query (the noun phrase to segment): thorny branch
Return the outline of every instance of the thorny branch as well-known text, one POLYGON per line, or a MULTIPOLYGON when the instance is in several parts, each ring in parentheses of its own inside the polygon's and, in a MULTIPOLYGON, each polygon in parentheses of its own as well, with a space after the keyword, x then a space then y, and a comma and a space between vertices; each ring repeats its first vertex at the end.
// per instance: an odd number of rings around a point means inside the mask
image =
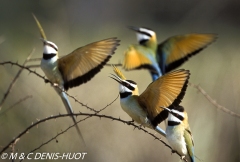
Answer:
MULTIPOLYGON (((18 72, 15 77, 10 84, 5 94, 4 95, 4 96, 0 103, 0 111, 1 109, 3 104, 10 93, 16 82, 20 75, 23 70, 23 68, 21 68, 18 72)), ((33 49, 30 54, 29 54, 27 58, 24 62, 22 66, 26 66, 24 65, 29 61, 35 50, 36 49, 33 49)))
POLYGON ((33 97, 31 96, 33 95, 29 95, 25 96, 24 98, 22 98, 15 103, 11 106, 5 110, 1 112, 0 116, 1 116, 10 110, 17 105, 26 100, 33 97))
POLYGON ((202 93, 204 97, 218 109, 221 110, 226 113, 230 115, 235 117, 240 118, 240 114, 238 114, 232 111, 221 105, 220 105, 212 98, 205 92, 205 90, 198 85, 192 84, 194 83, 189 83, 189 85, 195 88, 201 93, 202 93))
MULTIPOLYGON (((106 115, 102 115, 95 113, 96 114, 86 113, 74 113, 72 114, 61 114, 53 116, 48 117, 44 119, 42 119, 36 122, 29 126, 22 132, 16 137, 6 146, 1 150, 0 154, 2 154, 9 146, 26 133, 31 129, 36 126, 46 121, 50 120, 54 120, 58 118, 67 117, 72 115, 77 116, 81 116, 96 117, 108 119, 114 121, 122 122, 122 123, 133 126, 133 127, 138 129, 152 136, 154 139, 159 141, 164 144, 164 145, 172 150, 170 146, 160 138, 156 136, 152 133, 147 131, 147 130, 142 127, 140 127, 137 125, 131 122, 123 120, 119 118, 117 118, 110 116, 106 115)), ((177 153, 180 157, 181 157, 181 155, 177 153)), ((55 139, 54 136, 53 139, 55 139)), ((72 127, 71 125, 70 127, 72 127)))
MULTIPOLYGON (((199 85, 196 85, 192 83, 189 83, 189 85, 195 88, 204 95, 207 100, 209 101, 219 109, 223 111, 224 112, 236 117, 240 118, 240 115, 220 105, 207 94, 199 85)), ((29 68, 30 67, 26 67, 23 65, 19 65, 21 64, 10 62, 12 61, 8 61, 6 62, 0 62, 0 65, 3 65, 8 64, 17 66, 21 68, 21 69, 25 69, 31 73, 32 73, 45 80, 45 82, 49 82, 52 86, 56 86, 47 79, 43 76, 42 76, 29 68)), ((69 97, 75 100, 75 102, 76 102, 96 113, 97 111, 95 109, 91 108, 86 105, 82 103, 73 96, 72 96, 66 92, 65 92, 69 97)), ((61 87, 57 87, 63 91, 65 91, 60 88, 61 87)), ((116 65, 118 65, 117 63, 116 65)), ((120 63, 119 65, 121 65, 120 63)))
MULTIPOLYGON (((45 145, 46 145, 57 138, 59 136, 63 134, 73 127, 77 124, 84 121, 92 116, 87 116, 87 117, 78 121, 77 123, 73 124, 64 130, 57 134, 53 137, 47 141, 43 143, 36 148, 32 150, 28 153, 27 152, 26 156, 31 153, 34 152, 39 149, 45 145)), ((96 113, 94 114, 97 114, 102 111, 104 110, 111 105, 118 99, 119 95, 112 101, 112 102, 108 104, 104 107, 101 109, 96 113)), ((22 161, 25 159, 20 160, 22 161)))
POLYGON ((0 65, 5 65, 9 64, 13 66, 13 65, 16 66, 21 67, 19 68, 27 70, 30 73, 32 73, 41 78, 46 82, 44 83, 49 83, 53 86, 58 88, 62 91, 64 91, 67 95, 67 96, 71 98, 76 102, 80 104, 81 106, 85 107, 90 110, 96 113, 97 112, 99 112, 93 108, 90 107, 86 105, 81 102, 75 97, 71 95, 64 90, 62 89, 58 86, 57 86, 49 80, 47 79, 43 76, 39 74, 35 71, 34 71, 27 67, 23 65, 17 64, 19 63, 14 63, 10 61, 5 61, 7 62, 0 62, 0 65))
MULTIPOLYGON (((119 118, 115 118, 111 116, 97 114, 101 111, 107 107, 108 105, 104 108, 98 111, 94 110, 96 109, 91 108, 77 100, 75 97, 70 95, 66 92, 67 95, 81 105, 95 112, 94 114, 86 113, 80 113, 82 112, 71 114, 61 114, 53 116, 48 117, 44 119, 38 121, 28 127, 15 138, 6 146, 4 147, 0 153, 1 154, 8 148, 12 145, 13 145, 25 134, 32 128, 45 121, 63 117, 72 116, 72 115, 79 116, 87 116, 87 117, 77 122, 78 123, 83 121, 91 117, 96 117, 103 118, 120 122, 133 126, 135 128, 137 128, 142 131, 150 135, 156 139, 157 140, 161 142, 167 147, 171 149, 171 147, 165 142, 160 138, 156 137, 154 134, 149 132, 143 128, 138 126, 133 123, 128 122, 130 121, 125 121, 119 118)), ((8 64, 17 66, 28 71, 30 72, 28 73, 32 73, 43 79, 46 83, 50 83, 53 86, 55 86, 55 85, 43 76, 42 76, 35 71, 32 70, 28 67, 26 67, 17 63, 14 63, 10 61, 5 61, 7 62, 0 62, 0 65, 4 65, 8 64)), ((62 134, 74 126, 74 124, 63 131, 59 133, 54 137, 41 145, 32 151, 30 152, 32 152, 38 149, 47 144, 58 136, 62 134)), ((63 91, 60 87, 57 86, 57 87, 63 91)), ((186 158, 185 160, 184 158, 183 160, 187 162, 186 158)), ((120 64, 116 66, 120 66, 122 64, 120 64)), ((177 153, 180 157, 181 157, 181 155, 177 153)), ((112 102, 113 103, 117 98, 112 102)))

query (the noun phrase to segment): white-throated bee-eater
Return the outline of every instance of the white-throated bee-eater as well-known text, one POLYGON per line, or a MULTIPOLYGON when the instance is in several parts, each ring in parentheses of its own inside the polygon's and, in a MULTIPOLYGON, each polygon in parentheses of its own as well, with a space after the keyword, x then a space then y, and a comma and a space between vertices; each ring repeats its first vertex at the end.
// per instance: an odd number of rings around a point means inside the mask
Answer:
MULTIPOLYGON (((120 41, 115 38, 111 38, 92 43, 78 48, 69 54, 59 58, 58 53, 58 47, 52 42, 48 41, 42 27, 36 17, 33 15, 39 28, 44 46, 43 49, 43 56, 41 62, 41 68, 45 74, 49 81, 57 85, 62 89, 55 87, 54 88, 60 96, 63 102, 68 113, 72 115, 73 111, 67 96, 65 92, 69 89, 87 82, 97 74, 109 60, 114 53, 120 41)), ((74 116, 72 116, 72 119, 75 124, 77 130, 83 142, 84 142, 83 138, 74 116)))
POLYGON ((138 90, 137 83, 131 80, 127 80, 121 72, 120 70, 113 66, 113 69, 116 75, 111 74, 114 77, 110 77, 119 83, 120 103, 122 108, 132 119, 134 121, 141 125, 155 130, 162 135, 166 136, 165 132, 157 125, 167 118, 168 112, 163 110, 163 105, 168 105, 171 109, 179 105, 183 97, 184 97, 188 82, 189 76, 190 74, 188 70, 182 70, 184 69, 174 71, 164 75, 155 81, 150 84, 143 93, 139 95, 138 90))
POLYGON ((195 161, 194 154, 194 144, 192 135, 188 121, 188 116, 186 112, 183 107, 179 105, 179 106, 174 108, 174 109, 165 108, 165 110, 169 112, 167 125, 166 132, 166 137, 170 145, 174 151, 178 152, 181 156, 186 158, 188 162, 193 162, 195 161))
POLYGON ((141 28, 135 27, 128 27, 135 31, 137 35, 137 39, 139 44, 133 44, 129 46, 124 55, 123 64, 123 68, 126 70, 140 69, 143 68, 148 69, 152 77, 153 82, 159 77, 175 69, 181 65, 186 61, 192 56, 196 54, 202 50, 210 44, 217 39, 217 35, 213 34, 200 34, 196 33, 183 35, 179 35, 171 37, 167 39, 158 45, 156 33, 152 30, 147 28, 139 27, 141 28))

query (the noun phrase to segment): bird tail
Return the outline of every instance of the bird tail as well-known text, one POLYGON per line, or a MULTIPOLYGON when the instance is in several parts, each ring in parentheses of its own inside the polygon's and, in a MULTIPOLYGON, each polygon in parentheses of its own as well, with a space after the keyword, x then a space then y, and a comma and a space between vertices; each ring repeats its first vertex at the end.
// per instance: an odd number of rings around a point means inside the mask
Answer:
POLYGON ((160 134, 165 137, 166 137, 166 135, 165 131, 158 126, 156 126, 155 130, 160 134))
MULTIPOLYGON (((73 111, 67 96, 65 92, 61 91, 60 93, 58 88, 57 90, 56 88, 56 90, 61 97, 61 98, 68 113, 69 114, 73 114, 73 111)), ((75 125, 75 127, 79 135, 81 140, 84 144, 86 146, 85 142, 81 133, 80 129, 77 124, 76 118, 72 115, 71 117, 75 125)))

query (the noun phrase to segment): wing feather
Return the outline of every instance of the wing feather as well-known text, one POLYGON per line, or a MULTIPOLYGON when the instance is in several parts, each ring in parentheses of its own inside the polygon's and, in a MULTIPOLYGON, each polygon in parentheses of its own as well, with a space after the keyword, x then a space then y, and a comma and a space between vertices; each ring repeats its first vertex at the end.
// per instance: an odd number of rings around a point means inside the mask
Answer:
POLYGON ((217 35, 213 34, 186 34, 188 35, 184 35, 174 36, 167 39, 167 40, 162 43, 158 45, 158 54, 161 60, 159 60, 161 69, 165 69, 166 70, 162 73, 166 73, 176 68, 188 60, 188 58, 196 54, 205 48, 217 39, 217 35))
POLYGON ((139 97, 139 102, 143 108, 145 108, 147 112, 149 119, 153 122, 153 126, 158 124, 168 116, 161 116, 160 113, 164 110, 160 107, 167 107, 171 109, 172 108, 179 105, 181 101, 185 94, 189 77, 190 74, 188 70, 186 70, 180 69, 166 74, 150 84, 147 88, 139 97))
POLYGON ((149 49, 144 47, 145 46, 135 45, 130 45, 126 51, 125 51, 123 63, 123 67, 125 70, 129 70, 136 69, 145 68, 147 66, 151 66, 152 62, 151 61, 147 56, 145 53, 152 55, 154 55, 154 53, 153 51, 149 49))
POLYGON ((64 81, 64 88, 66 89, 74 87, 79 85, 88 81, 98 73, 109 60, 114 53, 120 41, 115 38, 110 38, 108 39, 107 39, 92 43, 85 46, 79 48, 75 50, 71 53, 63 57, 58 60, 58 65, 59 69, 62 74, 64 81))

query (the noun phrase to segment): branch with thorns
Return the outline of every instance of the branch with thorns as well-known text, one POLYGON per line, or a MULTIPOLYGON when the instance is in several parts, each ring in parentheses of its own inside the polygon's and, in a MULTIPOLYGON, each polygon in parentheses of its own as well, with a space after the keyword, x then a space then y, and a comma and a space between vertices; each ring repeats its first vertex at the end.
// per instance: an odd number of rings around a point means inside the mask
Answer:
POLYGON ((235 117, 240 118, 240 114, 238 114, 223 106, 217 103, 216 100, 215 100, 209 96, 206 92, 200 85, 196 85, 192 83, 189 83, 189 85, 196 89, 197 89, 198 93, 199 92, 211 103, 218 109, 221 110, 226 113, 230 115, 235 117))
MULTIPOLYGON (((40 145, 34 149, 32 150, 28 153, 27 154, 27 155, 34 152, 42 147, 46 145, 57 138, 59 136, 63 134, 68 131, 68 130, 72 128, 77 124, 84 121, 89 118, 93 116, 87 116, 87 117, 76 122, 76 124, 72 124, 72 125, 68 127, 64 130, 59 133, 58 133, 53 137, 40 145)), ((94 114, 97 114, 101 112, 111 105, 118 99, 119 95, 117 95, 117 96, 112 102, 108 104, 104 107, 101 109, 96 113, 94 114)), ((23 158, 21 161, 24 160, 23 158)))
POLYGON ((26 70, 30 73, 34 74, 45 81, 45 83, 49 83, 53 86, 57 88, 66 93, 67 96, 71 98, 76 102, 82 106, 96 113, 97 112, 99 112, 93 108, 92 108, 81 102, 75 97, 71 95, 64 90, 60 87, 57 85, 53 83, 49 80, 35 71, 34 71, 27 67, 16 62, 16 63, 9 61, 5 61, 7 62, 0 62, 0 65, 6 65, 8 64, 13 66, 17 66, 21 68, 21 69, 25 69, 26 70))
MULTIPOLYGON (((5 94, 4 95, 4 96, 0 103, 0 111, 2 107, 2 106, 4 103, 6 99, 10 93, 20 75, 23 70, 23 68, 21 68, 16 75, 10 84, 5 94)), ((26 63, 27 65, 27 63, 31 58, 31 57, 33 54, 35 50, 34 48, 30 53, 26 59, 23 64, 24 67, 26 63)))
MULTIPOLYGON (((50 120, 54 120, 58 118, 61 118, 71 116, 71 115, 78 116, 96 117, 103 118, 114 121, 117 121, 125 124, 130 125, 134 127, 135 130, 136 128, 148 134, 154 138, 154 139, 159 141, 167 147, 172 150, 171 146, 170 146, 164 141, 160 138, 156 136, 152 133, 146 130, 145 128, 141 127, 140 127, 132 122, 126 121, 119 118, 116 118, 111 116, 94 113, 95 114, 88 113, 84 113, 78 112, 80 113, 66 114, 61 114, 48 117, 44 119, 42 119, 34 123, 29 126, 16 137, 8 144, 1 150, 0 154, 2 154, 8 148, 18 140, 31 129, 38 125, 42 123, 50 120)), ((56 139, 57 136, 62 134, 65 132, 63 131, 52 138, 48 141, 42 144, 38 147, 30 152, 28 153, 30 153, 37 150, 43 146, 47 144, 51 141, 55 139, 56 139)), ((74 126, 75 125, 72 125, 65 130, 66 131, 74 126)), ((86 118, 79 121, 78 122, 78 123, 83 121, 87 119, 86 118)), ((181 158, 182 156, 176 152, 181 158)), ((184 160, 187 162, 185 158, 184 160)), ((114 102, 113 100, 112 104, 114 102)))
MULTIPOLYGON (((139 129, 150 135, 159 141, 163 143, 163 144, 171 149, 171 147, 160 138, 156 137, 155 135, 140 127, 134 124, 127 121, 125 121, 119 118, 115 118, 111 116, 103 115, 99 115, 98 113, 102 111, 102 109, 98 111, 93 108, 91 108, 88 106, 79 101, 78 99, 71 95, 66 92, 66 94, 76 102, 90 110, 96 113, 91 114, 89 113, 84 113, 78 112, 80 113, 75 113, 72 115, 79 116, 87 116, 87 117, 83 119, 78 121, 77 123, 81 122, 91 117, 97 117, 102 118, 109 119, 127 124, 139 129)), ((19 76, 21 74, 22 70, 26 70, 30 73, 34 74, 45 81, 46 83, 50 83, 53 86, 57 87, 63 91, 65 91, 51 82, 43 76, 39 74, 35 71, 31 70, 31 66, 26 66, 24 65, 28 62, 33 60, 30 59, 31 55, 31 53, 29 56, 22 65, 9 61, 4 62, 0 62, 0 65, 6 65, 8 64, 13 66, 17 66, 21 68, 14 79, 10 85, 10 86, 5 94, 4 99, 0 102, 3 103, 6 98, 11 91, 11 89, 19 76)), ((15 138, 5 147, 4 147, 0 153, 1 154, 8 148, 12 146, 15 146, 17 141, 26 133, 32 128, 37 125, 48 120, 50 120, 63 117, 69 116, 72 114, 61 114, 53 116, 40 120, 26 128, 26 129, 15 138)), ((240 118, 240 115, 234 112, 219 104, 206 93, 203 88, 202 88, 198 85, 192 84, 194 83, 189 83, 189 85, 196 89, 210 102, 218 109, 222 110, 222 111, 235 117, 240 118)), ((29 153, 33 152, 39 149, 43 146, 47 144, 55 139, 59 136, 63 134, 71 128, 75 126, 75 124, 73 124, 63 131, 59 133, 55 136, 49 140, 45 142, 30 152, 29 153)), ((121 66, 120 62, 119 64, 116 64, 116 66, 121 66)), ((2 105, 2 104, 0 104, 0 109, 2 105)), ((182 156, 177 153, 180 157, 182 156)), ((117 98, 112 102, 113 103, 117 98)), ((107 104, 107 106, 105 108, 109 106, 107 104)), ((186 161, 186 159, 183 160, 186 161)))
MULTIPOLYGON (((216 107, 226 113, 238 118, 240 118, 240 114, 238 114, 223 106, 222 106, 219 104, 214 100, 198 85, 192 84, 194 83, 189 83, 189 85, 196 89, 209 101, 216 107)), ((50 83, 52 86, 56 86, 47 79, 43 76, 42 76, 35 71, 31 70, 30 67, 29 67, 22 65, 18 64, 16 61, 16 63, 9 61, 5 61, 7 62, 0 62, 0 65, 4 65, 9 64, 13 66, 14 65, 26 70, 30 72, 28 73, 32 73, 43 79, 46 83, 50 83)), ((80 104, 90 110, 95 112, 96 113, 97 111, 95 109, 91 108, 86 105, 82 103, 73 96, 72 96, 65 91, 68 96, 73 99, 74 99, 74 101, 80 104)), ((57 86, 57 87, 63 91, 60 87, 57 86)), ((116 64, 118 66, 122 64, 116 64)))

